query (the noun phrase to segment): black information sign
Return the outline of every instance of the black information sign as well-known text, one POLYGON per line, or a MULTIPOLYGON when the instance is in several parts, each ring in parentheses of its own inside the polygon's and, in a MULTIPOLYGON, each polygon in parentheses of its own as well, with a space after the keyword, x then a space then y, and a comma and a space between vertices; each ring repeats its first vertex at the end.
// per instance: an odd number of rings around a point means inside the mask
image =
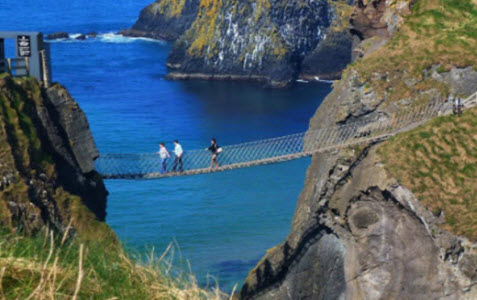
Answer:
POLYGON ((30 36, 23 35, 19 35, 18 37, 17 35, 17 42, 18 56, 21 57, 30 57, 31 55, 31 45, 30 36))

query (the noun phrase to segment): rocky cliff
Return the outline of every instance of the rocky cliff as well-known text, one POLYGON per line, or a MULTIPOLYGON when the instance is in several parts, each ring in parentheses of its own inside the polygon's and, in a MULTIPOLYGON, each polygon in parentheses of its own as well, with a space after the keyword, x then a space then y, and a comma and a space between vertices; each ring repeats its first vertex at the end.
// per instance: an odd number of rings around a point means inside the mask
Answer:
MULTIPOLYGON (((475 109, 462 117, 441 117, 428 124, 383 143, 374 143, 314 156, 306 178, 305 187, 299 198, 289 235, 283 243, 270 250, 250 273, 241 291, 243 299, 475 299, 477 295, 477 247, 474 229, 475 211, 475 154, 475 109)), ((368 125, 375 120, 388 121, 397 113, 418 109, 430 101, 440 101, 442 111, 446 110, 454 97, 468 95, 477 90, 477 54, 471 50, 477 43, 477 36, 467 30, 477 23, 477 3, 470 1, 439 1, 429 0, 407 1, 384 1, 357 1, 353 15, 353 33, 362 40, 356 49, 358 60, 347 68, 341 80, 335 83, 332 93, 327 97, 310 122, 310 129, 358 121, 368 125)))
POLYGON ((186 79, 190 78, 261 81, 277 87, 286 86, 299 77, 309 79, 338 79, 342 70, 351 60, 352 37, 343 25, 348 23, 352 0, 295 0, 291 1, 273 0, 226 1, 220 0, 189 0, 179 1, 159 0, 144 9, 135 25, 130 29, 120 33, 131 36, 142 36, 170 40, 177 40, 168 59, 167 65, 171 71, 168 77, 174 79, 186 79))
POLYGON ((36 80, 28 78, 16 79, 3 75, 0 80, 0 223, 3 228, 16 228, 29 233, 37 232, 46 225, 61 232, 65 229, 70 222, 75 230, 86 235, 95 231, 99 234, 99 228, 107 228, 99 221, 104 221, 106 214, 106 200, 107 192, 101 178, 94 170, 94 160, 99 155, 94 143, 85 115, 78 105, 61 85, 56 84, 47 89, 42 88, 36 80))
POLYGON ((200 0, 157 0, 157 1, 149 5, 142 10, 138 19, 131 29, 123 30, 120 33, 126 36, 137 37, 145 37, 164 40, 175 40, 181 36, 190 26, 195 19, 199 8, 200 0))
MULTIPOLYGON (((325 40, 328 29, 337 16, 333 5, 326 0, 315 1, 303 0, 284 1, 278 0, 242 1, 219 1, 205 0, 201 2, 198 15, 191 27, 176 43, 168 60, 168 65, 172 71, 169 75, 170 78, 195 78, 245 80, 256 80, 266 82, 273 86, 286 86, 300 74, 303 60, 315 50, 320 41, 325 40)), ((312 55, 323 54, 318 58, 307 60, 307 74, 330 78, 335 77, 349 61, 350 55, 350 36, 343 34, 338 38, 331 34, 330 43, 326 44, 327 50, 318 50, 312 55), (344 63, 337 62, 335 66, 321 66, 320 62, 329 58, 324 55, 337 51, 342 55, 341 59, 344 63)))

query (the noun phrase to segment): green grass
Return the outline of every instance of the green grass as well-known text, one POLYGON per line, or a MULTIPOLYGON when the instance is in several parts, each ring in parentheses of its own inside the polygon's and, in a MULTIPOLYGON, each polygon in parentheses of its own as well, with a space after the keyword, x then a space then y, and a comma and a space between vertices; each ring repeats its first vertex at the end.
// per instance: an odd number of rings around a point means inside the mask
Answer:
POLYGON ((152 255, 145 260, 137 257, 133 258, 124 253, 120 246, 109 245, 101 242, 90 242, 82 245, 79 239, 72 239, 66 242, 64 237, 55 237, 51 234, 44 233, 30 237, 0 231, 0 298, 11 299, 26 299, 30 296, 34 299, 93 299, 226 299, 230 297, 217 290, 206 290, 198 287, 193 276, 178 271, 171 264, 171 260, 166 254, 158 258, 152 255))
POLYGON ((429 77, 427 72, 436 65, 436 72, 441 74, 448 71, 454 67, 477 67, 477 11, 476 2, 472 0, 418 0, 413 6, 411 15, 404 18, 404 22, 399 31, 395 32, 387 44, 355 63, 352 67, 358 74, 362 83, 369 83, 377 94, 381 97, 388 97, 386 104, 406 98, 425 101, 426 93, 422 92, 434 89, 444 97, 449 96, 450 90, 446 84, 429 77), (416 84, 406 84, 406 80, 410 81, 416 84), (386 76, 375 76, 380 73, 386 76))
POLYGON ((386 168, 392 176, 398 179, 401 184, 411 189, 421 203, 437 214, 443 212, 446 222, 442 227, 456 234, 465 236, 472 240, 477 242, 477 107, 467 111, 461 116, 449 116, 439 117, 412 131, 398 135, 381 145, 379 152, 383 159, 386 168))

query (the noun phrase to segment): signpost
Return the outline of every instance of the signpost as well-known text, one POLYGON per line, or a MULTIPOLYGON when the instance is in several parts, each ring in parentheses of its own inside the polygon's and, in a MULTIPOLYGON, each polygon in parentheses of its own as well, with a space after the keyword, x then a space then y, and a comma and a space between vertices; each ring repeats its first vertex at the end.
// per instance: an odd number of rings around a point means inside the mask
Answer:
POLYGON ((21 57, 30 57, 31 55, 31 43, 30 36, 24 35, 21 35, 17 36, 17 42, 18 56, 21 57))

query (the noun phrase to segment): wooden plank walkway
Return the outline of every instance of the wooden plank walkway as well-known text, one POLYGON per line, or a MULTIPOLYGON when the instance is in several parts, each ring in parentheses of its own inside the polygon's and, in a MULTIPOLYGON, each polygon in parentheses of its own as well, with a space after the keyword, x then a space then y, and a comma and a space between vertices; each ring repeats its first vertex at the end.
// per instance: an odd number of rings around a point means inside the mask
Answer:
MULTIPOLYGON (((360 144, 381 141, 401 132, 407 131, 420 125, 424 122, 442 113, 443 102, 435 102, 421 107, 413 112, 401 113, 391 116, 380 115, 373 118, 349 124, 311 130, 303 133, 250 142, 223 147, 223 151, 219 156, 220 167, 210 169, 210 153, 205 150, 186 151, 183 156, 184 172, 171 172, 164 174, 160 174, 160 159, 158 154, 101 154, 96 163, 96 169, 104 179, 154 179, 203 174, 276 163, 293 160, 319 153, 333 151, 360 144)), ((477 93, 463 101, 466 108, 477 105, 477 93)), ((167 171, 172 169, 173 159, 171 156, 167 164, 167 171)))

